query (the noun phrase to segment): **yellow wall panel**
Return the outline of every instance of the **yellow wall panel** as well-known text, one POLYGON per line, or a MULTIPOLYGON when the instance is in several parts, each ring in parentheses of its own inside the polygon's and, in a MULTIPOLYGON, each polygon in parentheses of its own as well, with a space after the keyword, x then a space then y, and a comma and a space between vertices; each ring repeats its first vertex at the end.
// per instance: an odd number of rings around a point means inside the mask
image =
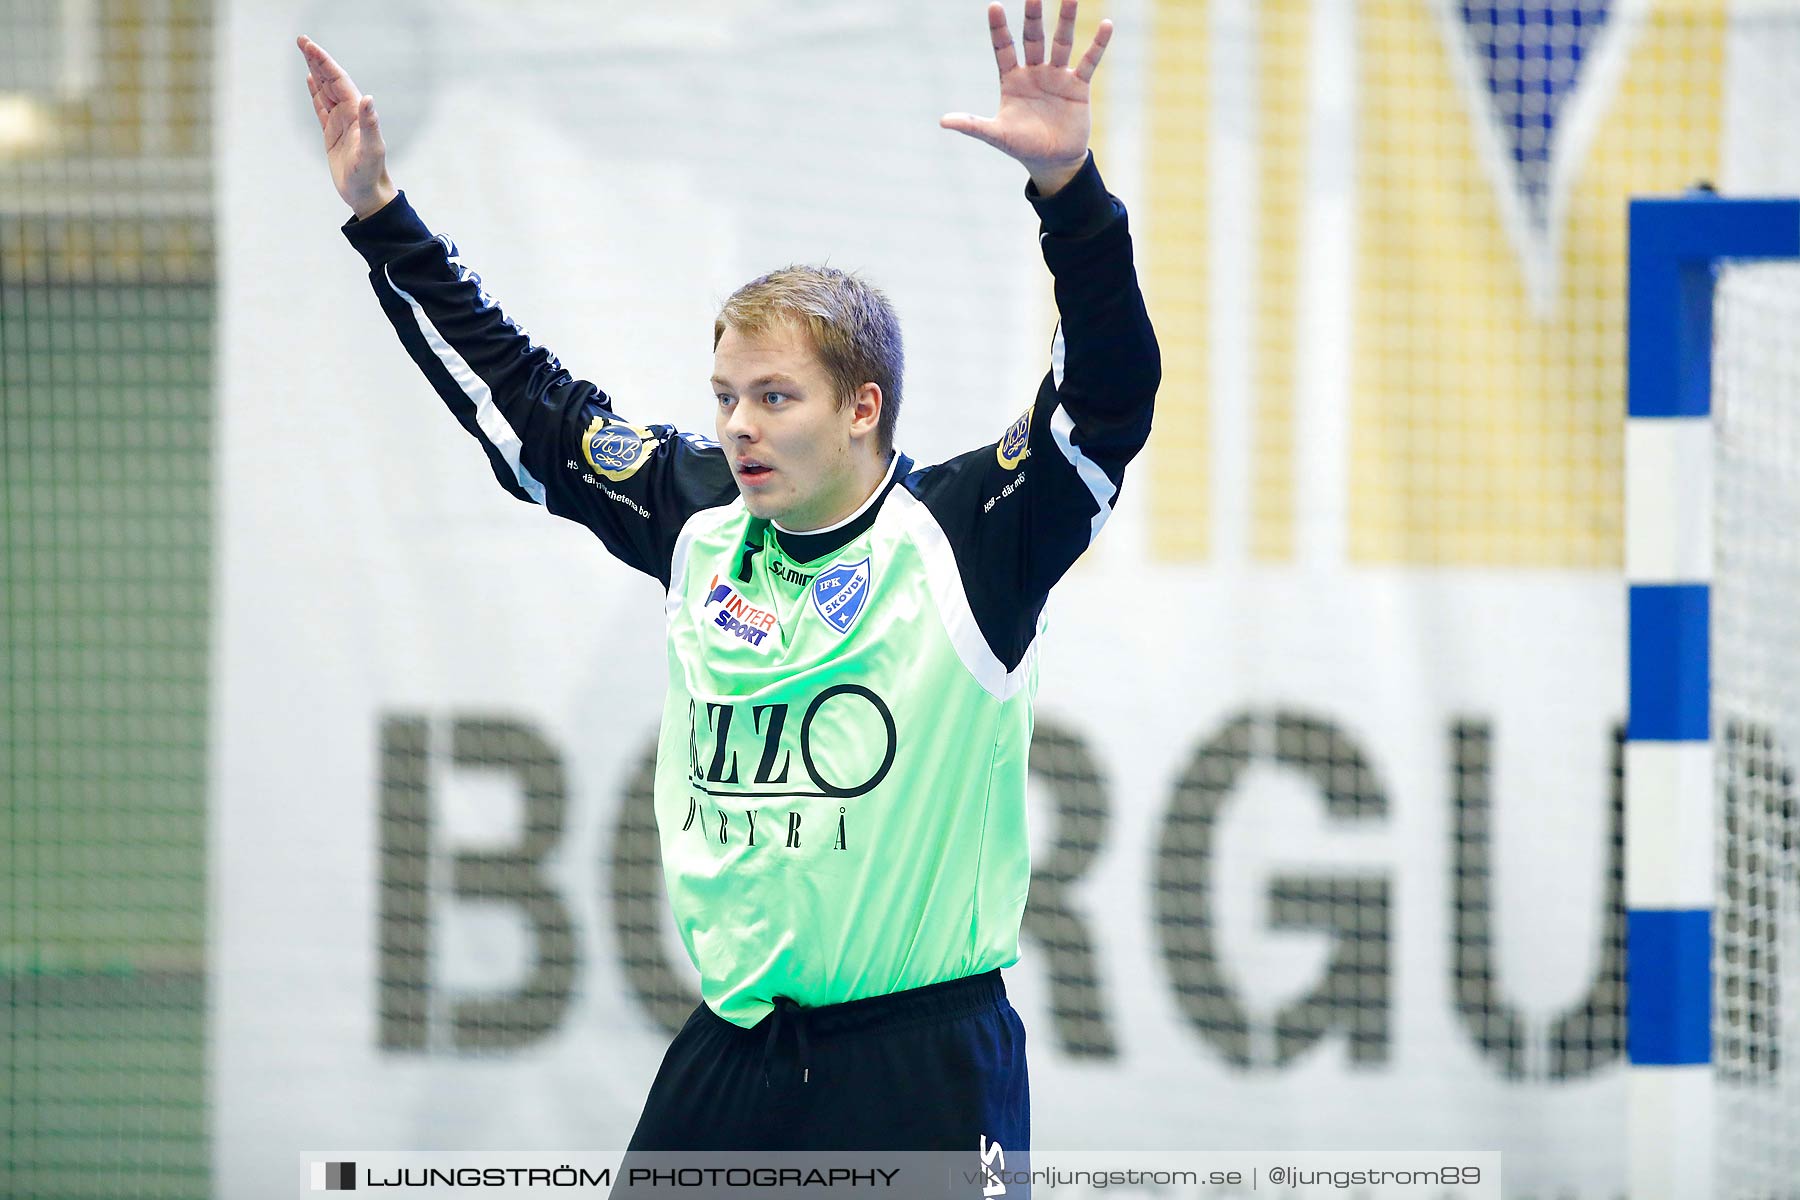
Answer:
POLYGON ((1163 0, 1153 14, 1149 93, 1147 177, 1148 236, 1138 254, 1146 302, 1159 335, 1164 378, 1159 392, 1149 485, 1154 555, 1165 560, 1203 559, 1210 547, 1210 508, 1206 465, 1210 462, 1207 331, 1209 314, 1208 161, 1209 102, 1207 68, 1211 55, 1207 2, 1163 0))
MULTIPOLYGON (((1509 234, 1491 160, 1483 162, 1478 121, 1488 119, 1457 82, 1443 23, 1417 0, 1369 0, 1362 10, 1360 195, 1349 542, 1354 559, 1385 563, 1609 567, 1621 562, 1623 376, 1626 197, 1637 192, 1671 192, 1717 172, 1724 0, 1697 0, 1653 6, 1634 33, 1586 153, 1572 163, 1565 215, 1548 244, 1560 247, 1534 307, 1518 235, 1509 234)), ((1590 56, 1579 87, 1596 89, 1609 83, 1590 56)), ((1558 137, 1569 137, 1573 97, 1558 118, 1558 137)), ((1606 37, 1620 34, 1620 4, 1606 37)), ((1491 103, 1481 84, 1475 102, 1491 103)))
POLYGON ((1253 379, 1253 446, 1250 545, 1253 558, 1286 562, 1294 554, 1297 324, 1302 283, 1301 235, 1305 198, 1309 109, 1310 0, 1268 0, 1260 10, 1257 34, 1259 77, 1256 110, 1258 114, 1257 268, 1254 286, 1253 379))

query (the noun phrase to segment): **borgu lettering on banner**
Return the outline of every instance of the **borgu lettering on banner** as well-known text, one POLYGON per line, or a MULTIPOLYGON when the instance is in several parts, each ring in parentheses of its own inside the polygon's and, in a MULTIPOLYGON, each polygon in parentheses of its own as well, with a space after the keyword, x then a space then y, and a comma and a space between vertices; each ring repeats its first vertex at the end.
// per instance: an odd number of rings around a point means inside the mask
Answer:
MULTIPOLYGON (((1025 933, 1049 1019, 1037 1045, 1058 1055, 1121 1065, 1122 1023, 1147 985, 1160 985, 1183 1017, 1195 1060, 1266 1075, 1303 1060, 1320 1042, 1340 1045, 1349 1067, 1392 1069, 1406 1060, 1396 1012, 1436 991, 1452 997, 1438 1024, 1470 1061, 1498 1081, 1586 1079, 1617 1061, 1620 742, 1617 722, 1591 721, 1562 786, 1606 814, 1586 855, 1604 881, 1587 916, 1589 978, 1548 1021, 1535 1018, 1547 996, 1530 981, 1530 962, 1502 963, 1508 915, 1497 908, 1500 780, 1519 766, 1500 757, 1508 741, 1528 757, 1531 741, 1496 732, 1518 704, 1461 705, 1418 730, 1363 732, 1353 705, 1334 718, 1328 698, 1295 691, 1288 702, 1227 710, 1202 730, 1168 729, 1170 784, 1135 829, 1119 810, 1127 803, 1108 786, 1141 738, 1045 703, 1033 757, 1049 841, 1039 848, 1025 933), (1223 938, 1233 873, 1220 859, 1242 838, 1240 809, 1261 803, 1269 787, 1317 810, 1278 841, 1288 866, 1261 879, 1264 935, 1305 934, 1325 951, 1312 980, 1275 1010, 1261 1013, 1235 980, 1254 971, 1258 952, 1235 951, 1223 938), (1409 889, 1437 891, 1445 945, 1404 948, 1400 899, 1409 889), (1151 960, 1104 970, 1099 950, 1137 919, 1151 960), (1100 883, 1110 871, 1147 881, 1144 912, 1107 902, 1100 883), (1422 761, 1437 785, 1415 799, 1403 787, 1422 761), (1373 833, 1390 849, 1376 855, 1341 850, 1373 833), (1406 974, 1406 962, 1435 960, 1436 979, 1406 974), (1409 832, 1435 825, 1430 841, 1409 832)), ((535 1013, 537 1036, 549 1036, 572 1008, 586 970, 621 974, 637 1002, 672 1030, 687 1010, 660 1004, 662 982, 687 970, 655 932, 620 923, 641 900, 615 875, 611 897, 618 961, 593 965, 576 928, 579 903, 561 892, 546 864, 556 854, 619 862, 656 858, 655 830, 632 811, 632 791, 612 800, 616 821, 591 848, 568 848, 568 798, 540 797, 523 835, 479 889, 442 891, 424 921, 453 920, 458 901, 513 902, 539 946, 555 945, 575 960, 557 990, 518 988, 507 1001, 486 1000, 488 1023, 522 1030, 535 1013)), ((383 722, 382 828, 408 832, 379 845, 384 945, 399 944, 420 917, 399 903, 429 871, 419 846, 439 843, 426 745, 487 741, 467 767, 525 778, 580 753, 523 724, 507 728, 453 714, 394 714, 383 722)), ((385 1046, 422 1049, 431 1045, 432 968, 426 954, 395 957, 377 983, 385 1046)), ((713 737, 693 742, 692 772, 723 762, 732 709, 710 704, 713 737)), ((768 774, 790 729, 785 714, 757 713, 758 771, 768 774)), ((1541 827, 1543 816, 1513 797, 1521 826, 1541 827)), ((797 830, 775 830, 775 845, 800 846, 797 830)), ((654 748, 648 735, 628 758, 645 764, 654 748)), ((445 1028, 446 1046, 458 1045, 455 1019, 445 1028)), ((756 838, 756 827, 739 824, 735 836, 756 838)))

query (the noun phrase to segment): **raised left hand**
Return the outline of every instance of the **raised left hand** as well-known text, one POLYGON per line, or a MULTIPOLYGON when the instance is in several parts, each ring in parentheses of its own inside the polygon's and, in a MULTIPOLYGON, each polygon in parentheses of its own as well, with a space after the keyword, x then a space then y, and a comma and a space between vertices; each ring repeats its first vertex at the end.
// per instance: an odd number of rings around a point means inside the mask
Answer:
POLYGON ((1042 0, 1027 0, 1022 33, 1024 60, 1019 61, 1001 2, 988 5, 988 23, 1000 77, 1001 99, 997 115, 988 118, 965 113, 946 113, 939 125, 975 137, 1020 161, 1027 169, 1042 195, 1052 195, 1073 177, 1085 161, 1091 129, 1090 82, 1113 32, 1112 21, 1103 19, 1088 50, 1072 69, 1070 65, 1078 0, 1062 0, 1053 41, 1046 61, 1042 0))

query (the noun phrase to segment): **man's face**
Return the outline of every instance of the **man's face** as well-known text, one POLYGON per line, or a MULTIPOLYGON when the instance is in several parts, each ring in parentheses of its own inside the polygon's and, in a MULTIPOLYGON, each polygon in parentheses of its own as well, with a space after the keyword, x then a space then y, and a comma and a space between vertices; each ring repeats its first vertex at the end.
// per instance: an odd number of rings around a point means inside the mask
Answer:
POLYGON ((866 452, 865 440, 874 436, 866 402, 842 405, 804 327, 783 321, 760 333, 748 334, 727 326, 716 347, 712 385, 715 396, 717 437, 726 452, 733 475, 750 513, 798 531, 826 526, 850 514, 864 498, 855 467, 855 455, 866 452))

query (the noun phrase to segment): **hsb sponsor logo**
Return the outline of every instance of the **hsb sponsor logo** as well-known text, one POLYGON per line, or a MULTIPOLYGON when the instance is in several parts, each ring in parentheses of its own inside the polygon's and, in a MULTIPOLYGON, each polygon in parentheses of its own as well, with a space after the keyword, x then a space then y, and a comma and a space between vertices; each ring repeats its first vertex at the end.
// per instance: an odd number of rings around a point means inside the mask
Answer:
POLYGON ((583 453, 589 465, 598 475, 615 482, 623 482, 642 468, 660 443, 660 439, 650 428, 631 425, 600 415, 594 417, 583 437, 583 453))

